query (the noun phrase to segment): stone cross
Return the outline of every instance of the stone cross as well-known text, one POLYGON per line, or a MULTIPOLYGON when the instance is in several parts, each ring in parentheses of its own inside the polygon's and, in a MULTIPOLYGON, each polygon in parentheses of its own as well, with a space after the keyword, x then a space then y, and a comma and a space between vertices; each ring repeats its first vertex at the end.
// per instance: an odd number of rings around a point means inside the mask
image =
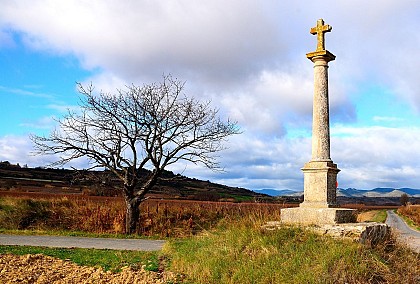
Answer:
POLYGON ((310 29, 310 33, 315 35, 316 33, 317 35, 317 47, 316 51, 321 51, 325 50, 325 34, 326 32, 330 32, 332 29, 333 28, 329 25, 324 25, 324 23, 323 19, 319 19, 318 21, 317 19, 317 26, 310 29))
POLYGON ((330 154, 330 140, 329 117, 329 106, 328 83, 328 63, 336 58, 334 55, 325 49, 324 38, 324 33, 332 30, 332 27, 328 25, 324 25, 323 19, 318 19, 316 27, 310 29, 310 34, 317 34, 318 44, 317 51, 313 52, 307 54, 307 58, 311 60, 314 64, 314 86, 313 109, 312 141, 312 161, 331 161, 330 154))

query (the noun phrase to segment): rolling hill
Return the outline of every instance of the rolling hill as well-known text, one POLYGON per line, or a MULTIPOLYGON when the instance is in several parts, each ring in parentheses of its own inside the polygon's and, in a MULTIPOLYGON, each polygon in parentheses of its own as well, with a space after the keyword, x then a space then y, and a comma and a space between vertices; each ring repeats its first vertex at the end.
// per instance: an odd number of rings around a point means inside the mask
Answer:
MULTIPOLYGON (((120 194, 120 182, 116 179, 107 171, 91 171, 63 169, 35 168, 22 167, 18 165, 13 165, 7 162, 0 162, 0 191, 14 191, 33 192, 53 194, 80 194, 110 196, 115 196, 120 194)), ((176 175, 169 171, 165 171, 155 187, 148 195, 157 198, 175 198, 208 201, 251 201, 258 200, 272 201, 275 199, 263 193, 258 193, 244 188, 232 187, 187 177, 180 175, 176 175)), ((142 174, 147 175, 149 171, 145 170, 142 174)))

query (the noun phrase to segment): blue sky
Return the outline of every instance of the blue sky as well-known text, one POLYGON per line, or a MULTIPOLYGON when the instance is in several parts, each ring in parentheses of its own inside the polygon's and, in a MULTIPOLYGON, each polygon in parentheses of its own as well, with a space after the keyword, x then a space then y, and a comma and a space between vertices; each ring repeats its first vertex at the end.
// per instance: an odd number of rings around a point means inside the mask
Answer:
MULTIPOLYGON (((226 173, 214 173, 199 166, 179 164, 170 169, 189 176, 252 189, 270 188, 302 190, 303 175, 300 169, 310 158, 311 118, 313 86, 312 64, 304 54, 315 50, 317 38, 308 32, 321 17, 334 28, 326 37, 326 48, 338 57, 330 63, 329 76, 332 145, 331 157, 341 170, 338 178, 341 187, 371 188, 380 186, 420 188, 420 106, 419 81, 420 59, 419 53, 420 35, 417 30, 420 12, 420 2, 415 0, 381 1, 323 1, 323 5, 306 1, 279 3, 285 1, 215 1, 207 2, 183 0, 177 1, 35 1, 1 1, 0 24, 0 160, 42 167, 55 157, 33 156, 29 133, 48 134, 55 126, 54 120, 63 116, 68 108, 76 108, 78 101, 75 82, 93 83, 98 90, 112 91, 133 83, 139 85, 161 80, 163 74, 171 74, 187 82, 186 94, 206 100, 210 99, 223 115, 237 121, 244 133, 230 139, 228 149, 219 157, 226 173)), ((85 167, 80 160, 72 166, 85 167)))
POLYGON ((2 71, 2 75, 0 79, 0 91, 3 107, 0 117, 1 121, 6 123, 2 123, 0 130, 0 135, 22 135, 30 133, 39 133, 42 128, 49 128, 48 122, 51 118, 62 114, 60 108, 65 108, 69 105, 77 104, 77 94, 75 91, 75 82, 87 77, 90 73, 80 68, 76 58, 69 56, 62 57, 49 53, 43 53, 32 50, 26 47, 22 41, 20 33, 12 33, 14 45, 2 47, 1 52, 0 63, 2 71), (46 125, 41 124, 44 121, 46 125))

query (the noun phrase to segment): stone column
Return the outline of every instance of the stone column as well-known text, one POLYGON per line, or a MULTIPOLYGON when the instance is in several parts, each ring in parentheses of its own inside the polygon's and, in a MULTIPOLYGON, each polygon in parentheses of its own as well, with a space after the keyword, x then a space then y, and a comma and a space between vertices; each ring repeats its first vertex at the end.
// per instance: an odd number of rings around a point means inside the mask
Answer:
MULTIPOLYGON (((300 204, 300 207, 310 207, 321 208, 336 207, 336 192, 337 174, 340 171, 330 158, 330 142, 328 84, 328 62, 333 61, 336 57, 324 48, 324 39, 322 39, 322 44, 318 44, 317 50, 307 54, 307 58, 311 60, 314 64, 314 85, 313 108, 312 145, 312 154, 311 161, 305 164, 302 170, 304 173, 304 202, 300 204)), ((331 26, 325 26, 322 21, 318 21, 318 29, 322 34, 331 30, 331 26)))
POLYGON ((333 224, 351 222, 355 222, 355 210, 337 208, 336 195, 337 174, 340 171, 331 159, 330 154, 329 106, 328 97, 328 63, 336 58, 334 55, 325 49, 325 33, 331 31, 332 27, 328 25, 324 25, 324 20, 318 19, 316 27, 310 29, 310 34, 317 34, 317 47, 316 51, 306 54, 307 58, 311 60, 314 64, 314 86, 313 109, 312 146, 312 156, 310 161, 304 165, 302 169, 304 176, 304 201, 300 204, 299 208, 287 208, 281 210, 281 222, 285 223, 300 224, 333 224))
POLYGON ((322 56, 317 56, 311 59, 314 63, 314 85, 313 108, 312 144, 312 161, 331 161, 330 156, 330 141, 329 118, 328 82, 328 59, 322 56))

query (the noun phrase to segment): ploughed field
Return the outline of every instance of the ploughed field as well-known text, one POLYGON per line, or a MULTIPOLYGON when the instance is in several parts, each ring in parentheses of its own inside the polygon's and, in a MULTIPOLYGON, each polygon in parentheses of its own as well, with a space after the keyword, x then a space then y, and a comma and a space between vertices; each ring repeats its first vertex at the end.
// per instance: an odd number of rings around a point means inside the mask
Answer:
POLYGON ((0 278, 1 283, 71 283, 113 283, 117 284, 122 283, 148 283, 146 284, 170 283, 175 280, 174 274, 168 272, 160 273, 144 270, 143 268, 134 270, 128 267, 123 268, 121 272, 104 271, 102 268, 85 266, 80 266, 72 262, 51 257, 39 254, 35 255, 24 255, 22 256, 7 254, 0 257, 0 265, 1 269, 0 278))

